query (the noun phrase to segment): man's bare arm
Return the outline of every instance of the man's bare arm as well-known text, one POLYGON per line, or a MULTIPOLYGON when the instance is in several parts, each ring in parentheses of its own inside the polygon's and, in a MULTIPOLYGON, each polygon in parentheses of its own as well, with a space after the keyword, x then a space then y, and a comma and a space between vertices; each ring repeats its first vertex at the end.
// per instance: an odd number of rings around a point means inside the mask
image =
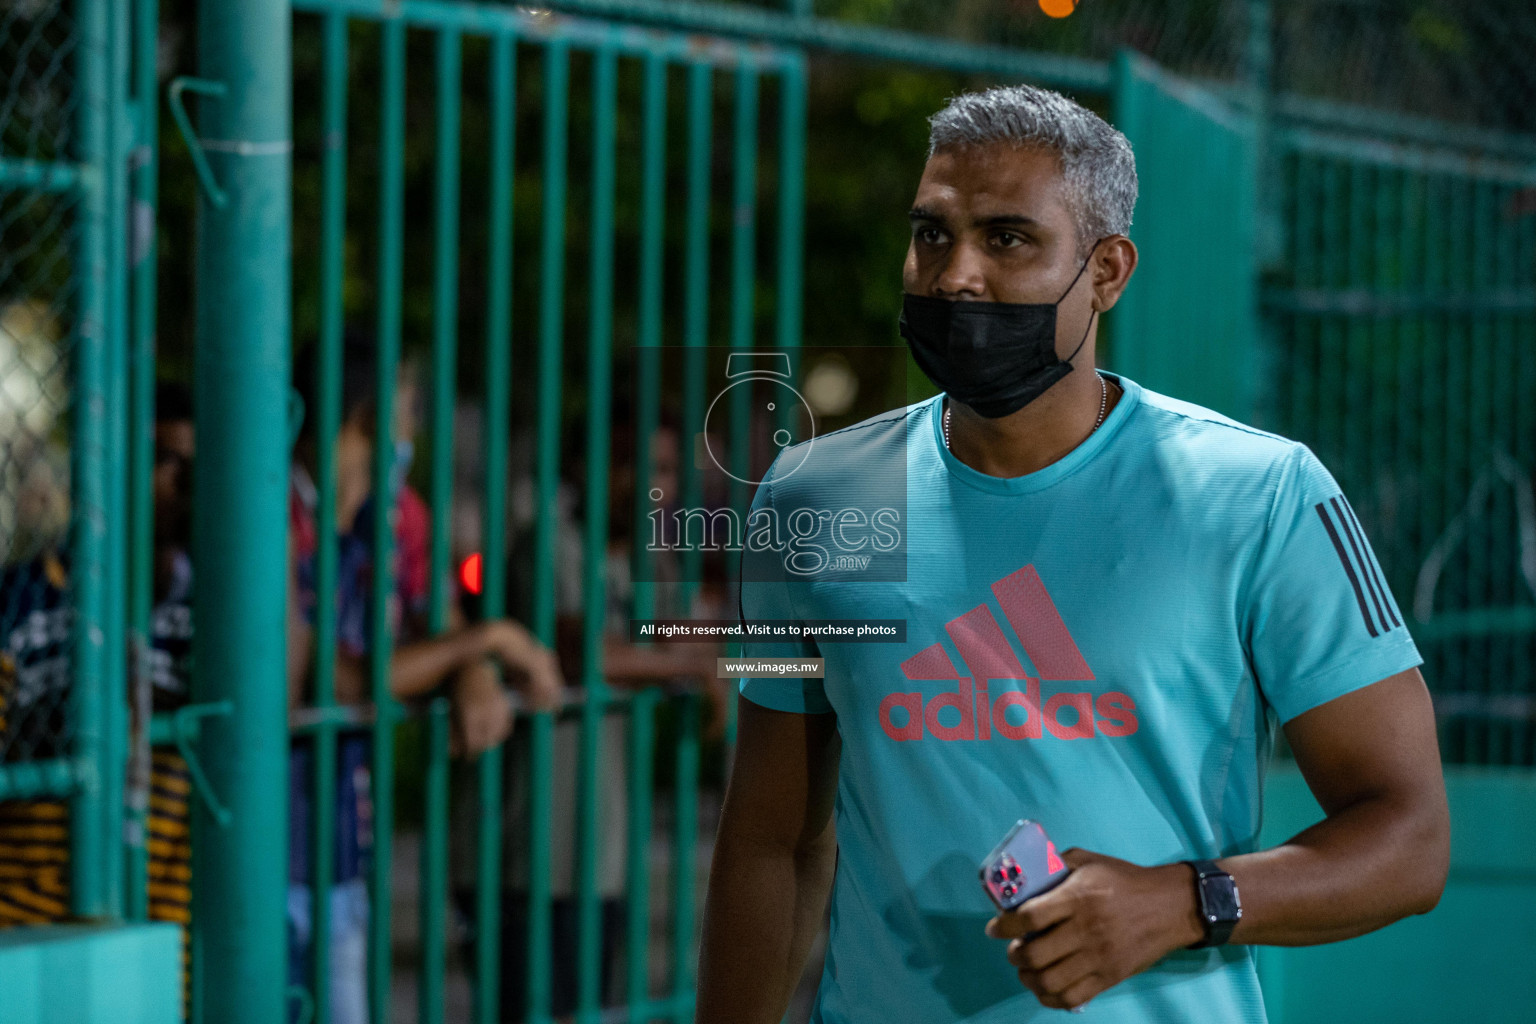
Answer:
POLYGON ((700 1024, 778 1024, 793 993, 822 920, 836 865, 836 844, 832 817, 841 744, 834 714, 796 714, 769 710, 742 698, 738 726, 738 744, 718 832, 705 907, 696 1021, 700 1024))
MULTIPOLYGON (((1420 673, 1411 669, 1326 703, 1289 721, 1285 730, 1301 771, 1327 818, 1273 849, 1217 860, 1238 884, 1244 914, 1230 941, 1255 944, 1308 945, 1350 938, 1436 906, 1449 865, 1449 819, 1431 702, 1420 673)), ((1049 1007, 1075 1006, 1204 936, 1196 909, 1193 871, 1183 863, 1146 868, 1084 850, 1062 853, 1074 873, 1056 889, 990 921, 988 934, 1011 939, 1007 953, 1023 981, 1049 1007), (1025 942, 1024 934, 1045 932, 1025 942)))
POLYGON ((1280 945, 1304 945, 1348 939, 1436 906, 1448 873, 1450 823, 1431 701, 1420 672, 1415 668, 1339 698, 1294 718, 1284 729, 1300 771, 1328 817, 1278 847, 1217 862, 1238 880, 1245 914, 1231 936, 1234 942, 1280 945))

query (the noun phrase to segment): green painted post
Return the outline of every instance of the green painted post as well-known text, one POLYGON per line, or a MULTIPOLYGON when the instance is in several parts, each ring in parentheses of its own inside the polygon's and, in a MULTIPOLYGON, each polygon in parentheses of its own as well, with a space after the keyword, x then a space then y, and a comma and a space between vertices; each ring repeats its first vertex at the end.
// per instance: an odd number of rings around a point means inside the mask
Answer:
MULTIPOLYGON (((567 151, 569 100, 569 49, 566 41, 557 37, 545 47, 544 202, 542 224, 537 429, 537 508, 533 619, 537 636, 547 645, 554 646, 556 621, 555 586, 556 508, 560 446, 560 405, 563 334, 567 151)), ((551 996, 551 870, 550 843, 552 812, 553 713, 535 714, 531 732, 530 831, 527 989, 529 1018, 537 1022, 548 1015, 551 996)))
MULTIPOLYGON (((105 483, 108 353, 113 340, 109 292, 108 224, 110 131, 110 0, 82 0, 76 15, 79 37, 74 70, 81 98, 75 113, 75 158, 86 170, 81 189, 79 231, 75 249, 78 308, 74 358, 74 436, 71 450, 73 515, 71 550, 74 565, 99 570, 106 558, 108 509, 105 483)), ((73 752, 78 765, 79 786, 71 802, 70 902, 76 916, 103 917, 109 910, 102 869, 105 860, 104 795, 100 766, 104 754, 105 576, 99 571, 77 571, 73 583, 74 606, 72 704, 74 727, 73 752)))
POLYGON ((372 585, 370 615, 370 684, 376 716, 373 727, 372 790, 374 813, 369 956, 369 1012, 374 1024, 387 1022, 391 968, 391 880, 394 807, 394 734, 396 711, 390 688, 393 632, 389 611, 394 592, 392 492, 390 476, 393 465, 393 423, 397 372, 401 349, 401 291, 403 268, 406 23, 398 16, 383 21, 380 157, 380 209, 374 451, 372 482, 372 585))
POLYGON ((288 458, 286 430, 290 374, 291 10, 285 0, 245 0, 238 4, 200 3, 198 72, 227 86, 227 95, 200 103, 199 131, 208 146, 212 171, 229 200, 222 210, 200 203, 198 241, 196 430, 200 449, 220 456, 201 460, 194 481, 194 560, 199 570, 194 602, 194 697, 200 701, 230 700, 234 714, 203 723, 207 779, 233 814, 230 826, 221 830, 196 801, 194 947, 203 980, 195 1019, 223 1024, 266 1024, 283 1019, 285 1011, 287 844, 285 628, 288 458))
MULTIPOLYGON (((342 356, 344 329, 344 280, 347 154, 346 149, 347 93, 349 57, 347 18, 340 12, 326 13, 323 24, 322 147, 322 190, 320 270, 321 299, 317 360, 316 408, 308 412, 315 417, 317 506, 316 602, 315 653, 313 706, 324 709, 335 706, 335 668, 338 645, 336 609, 338 562, 335 442, 340 429, 342 356)), ((323 719, 313 738, 313 761, 310 870, 312 936, 330 935, 330 894, 335 864, 337 730, 334 720, 323 719)), ((315 996, 315 1024, 330 1024, 330 999, 318 997, 329 990, 330 942, 316 940, 310 944, 311 993, 315 996)))
MULTIPOLYGON (((758 108, 758 74, 756 68, 744 60, 737 69, 735 90, 733 176, 731 236, 731 279, 730 346, 733 351, 751 350, 755 345, 756 217, 758 108)), ((746 481, 750 478, 752 386, 733 387, 729 412, 731 474, 729 508, 745 511, 751 501, 746 481)))
MULTIPOLYGON (((1527 375, 1531 358, 1517 332, 1518 316, 1511 312, 1501 312, 1495 316, 1495 352, 1492 360, 1494 428, 1510 456, 1523 465, 1531 465, 1522 449, 1527 442, 1525 410, 1530 403, 1521 400, 1526 393, 1517 383, 1527 375)), ((1516 225, 1510 218, 1498 217, 1495 222, 1494 287, 1501 291, 1514 291, 1520 287, 1516 225)), ((1505 658, 1494 670, 1498 675, 1498 690, 1505 694, 1528 692, 1528 683, 1522 676, 1528 669, 1515 644, 1504 644, 1505 658)), ((1503 764, 1523 764, 1517 755, 1522 724, 1507 720, 1500 728, 1500 752, 1503 764)), ((1495 564, 1514 565, 1518 556, 1518 544, 1510 545, 1513 536, 1502 539, 1508 547, 1495 558, 1495 564)), ((1496 192, 1495 210, 1504 210, 1514 200, 1516 189, 1506 185, 1496 192)))
POLYGON ((124 846, 126 763, 128 731, 128 648, 127 613, 128 535, 124 513, 128 508, 129 394, 127 235, 127 163, 129 154, 128 77, 128 45, 131 19, 130 0, 113 0, 109 11, 108 90, 108 141, 105 185, 107 197, 107 331, 105 395, 106 508, 105 558, 102 567, 105 588, 102 628, 105 657, 102 668, 103 706, 102 743, 97 767, 103 799, 101 874, 107 913, 115 918, 124 914, 124 880, 126 859, 124 846))
POLYGON ((617 52, 605 46, 596 53, 593 70, 593 165, 591 210, 586 509, 583 557, 583 686, 586 696, 581 712, 580 759, 577 768, 576 848, 578 1021, 595 1024, 600 1017, 601 947, 601 909, 596 856, 601 840, 598 830, 598 785, 602 730, 608 695, 602 663, 607 595, 608 487, 612 376, 612 330, 617 52))
POLYGON ((631 702, 628 741, 629 773, 628 814, 628 847, 630 854, 627 867, 628 921, 627 944, 629 1024, 646 1024, 652 1017, 644 1008, 649 999, 650 848, 653 813, 652 805, 655 749, 655 714, 661 695, 657 688, 649 688, 634 695, 631 702))
MULTIPOLYGON (((484 449, 485 498, 482 531, 482 615, 487 620, 500 618, 505 610, 506 534, 505 530, 509 397, 511 381, 511 259, 515 62, 514 36, 500 32, 492 38, 490 81, 490 180, 485 361, 486 383, 484 449)), ((477 1024, 497 1024, 500 1020, 500 963, 502 878, 503 747, 483 751, 478 762, 479 828, 477 838, 475 985, 474 1013, 477 1024)))
MULTIPOLYGON (((1459 394, 1465 432, 1462 444, 1469 482, 1488 464, 1499 442, 1492 426, 1494 382, 1488 374, 1492 364, 1490 317, 1485 311, 1467 313, 1466 343, 1460 348, 1463 390, 1459 394)), ((1492 240, 1490 233, 1496 215, 1487 178, 1469 178, 1466 185, 1471 193, 1466 231, 1468 262, 1463 292, 1482 297, 1493 287, 1492 240)), ((1470 587, 1492 596, 1491 547, 1495 541, 1492 530, 1480 537, 1469 538, 1464 557, 1470 587)), ((1477 638, 1468 645, 1472 656, 1467 682, 1487 699, 1492 693, 1490 653, 1500 642, 1493 638, 1477 638)), ((1479 727, 1474 763, 1494 764, 1503 756, 1500 724, 1490 720, 1479 727)), ((1517 565, 1518 556, 1508 552, 1504 565, 1517 565)))
POLYGON ((644 74, 639 290, 639 333, 635 349, 636 369, 636 421, 634 430, 635 500, 633 527, 633 617, 646 620, 656 614, 649 545, 652 529, 649 515, 652 466, 650 443, 659 421, 662 284, 665 230, 667 62, 655 51, 645 57, 644 74))
POLYGON ((693 1019, 692 997, 695 986, 694 954, 696 865, 694 860, 698 837, 697 808, 699 769, 700 699, 696 693, 685 693, 678 698, 679 726, 675 765, 675 795, 673 883, 672 1018, 675 1024, 686 1024, 693 1019))
MULTIPOLYGON (((1293 242, 1291 258, 1296 286, 1305 289, 1316 285, 1316 264, 1315 225, 1321 209, 1315 199, 1316 181, 1316 160, 1307 153, 1295 154, 1292 173, 1294 202, 1290 221, 1293 242)), ((1292 391, 1288 429, 1291 434, 1306 440, 1310 437, 1312 376, 1306 369, 1302 352, 1304 331, 1311 327, 1310 321, 1297 311, 1284 309, 1279 314, 1286 329, 1282 336, 1286 350, 1286 376, 1292 391)))
POLYGON ((126 911, 131 921, 147 918, 147 821, 149 777, 148 718, 151 706, 147 659, 153 580, 153 512, 152 491, 155 372, 154 348, 157 263, 156 230, 158 155, 158 3, 154 0, 133 0, 134 19, 132 69, 134 99, 137 110, 137 136, 130 171, 135 226, 148 223, 146 234, 132 238, 130 349, 129 511, 130 551, 128 588, 132 700, 137 718, 130 753, 133 766, 128 793, 126 911))
POLYGON ((430 503, 432 513, 429 558, 429 627, 435 635, 447 627, 450 524, 453 478, 454 409, 457 355, 460 137, 462 39, 458 29, 445 29, 437 33, 436 120, 437 141, 434 216, 434 249, 431 466, 430 503))
MULTIPOLYGON (((436 128, 437 132, 435 217, 432 404, 431 525, 429 565, 429 628, 435 636, 448 628, 450 518, 453 481, 454 410, 457 354, 461 63, 461 38, 457 29, 444 29, 437 34, 436 128)), ((418 1018, 421 1024, 439 1024, 443 1020, 448 880, 449 780, 448 769, 448 704, 441 698, 431 703, 420 879, 421 888, 420 929, 422 947, 418 1018)))
MULTIPOLYGON (((684 309, 686 351, 684 357, 680 482, 683 509, 701 508, 702 481, 698 464, 698 437, 704 426, 706 356, 709 343, 709 225, 712 118, 712 68, 700 60, 689 65, 687 202, 684 309)), ((690 546, 685 545, 680 561, 679 605, 672 614, 689 615, 702 573, 702 551, 690 546)))
MULTIPOLYGON (((807 89, 805 59, 797 52, 783 71, 780 129, 777 292, 777 346, 791 351, 801 345, 803 258, 803 236, 806 142, 807 89)), ((792 416, 791 406, 784 404, 780 426, 788 426, 792 416)))
POLYGON ((446 964, 446 905, 448 878, 449 751, 449 701, 439 696, 431 702, 428 712, 426 777, 424 783, 424 822, 420 871, 421 877, 421 967, 418 1021, 422 1024, 440 1024, 444 1015, 444 972, 446 964))
MULTIPOLYGON (((646 515, 652 475, 650 441, 659 418, 661 317, 665 211, 665 163, 667 64, 663 57, 653 52, 646 57, 643 120, 644 129, 640 242, 640 324, 637 348, 637 390, 635 440, 636 501, 633 549, 635 559, 633 616, 644 619, 656 615, 649 554, 650 521, 646 515)), ((633 695, 628 726, 628 844, 627 996, 630 1024, 644 1024, 649 1018, 644 1008, 649 998, 650 849, 655 746, 655 710, 661 694, 654 687, 633 695)))
MULTIPOLYGON (((1442 190, 1443 178, 1428 172, 1425 177, 1424 229, 1420 294, 1432 299, 1442 293, 1442 256, 1447 242, 1444 213, 1448 198, 1442 190)), ((1431 310, 1427 310, 1418 317, 1421 350, 1424 355, 1424 372, 1421 382, 1421 410, 1426 421, 1444 423, 1445 413, 1439 398, 1446 370, 1442 363, 1448 355, 1438 327, 1438 316, 1431 310)), ((1443 505, 1431 484, 1425 488, 1425 499, 1420 504, 1423 529, 1420 536, 1435 537, 1444 526, 1443 505)), ((1442 430, 1435 432, 1434 442, 1427 443, 1422 465, 1426 480, 1434 480, 1437 473, 1443 473, 1446 462, 1443 439, 1449 435, 1442 430)), ((1462 721, 1452 721, 1443 726, 1442 739, 1446 760, 1459 760, 1464 749, 1465 727, 1462 721)), ((1452 655, 1442 663, 1454 670, 1456 659, 1452 655)))
MULTIPOLYGON (((1536 360, 1526 340, 1536 336, 1536 316, 1528 309, 1511 317, 1510 329, 1521 356, 1516 362, 1514 393, 1523 398, 1536 391, 1536 360)), ((1532 465, 1536 458, 1536 403, 1524 400, 1515 404, 1515 455, 1522 465, 1532 465)), ((1518 268, 1531 266, 1536 254, 1536 218, 1524 217, 1511 225, 1510 258, 1507 265, 1512 275, 1519 274, 1518 268)), ((1531 765, 1531 748, 1536 739, 1536 722, 1512 723, 1511 764, 1531 765)), ((1527 658, 1517 658, 1510 680, 1511 687, 1529 694, 1534 688, 1532 666, 1527 658)))
MULTIPOLYGON (((1347 480, 1361 479, 1359 472, 1369 458, 1371 425, 1368 413, 1368 383, 1370 371, 1367 322, 1360 316, 1337 316, 1344 337, 1340 356, 1343 372, 1339 380, 1341 419, 1339 441, 1345 455, 1334 471, 1347 480)), ((1344 287, 1349 290, 1364 289, 1367 285, 1370 230, 1369 219, 1371 184, 1368 168, 1362 162, 1353 161, 1348 168, 1344 252, 1344 287)), ((1357 492, 1356 503, 1370 497, 1357 492)), ((1367 598, 1374 597, 1367 586, 1367 598)))
MULTIPOLYGON (((1467 404, 1467 349, 1471 340, 1465 315, 1448 311, 1440 316, 1446 357, 1445 371, 1440 381, 1442 389, 1444 461, 1439 475, 1442 522, 1447 521, 1459 510, 1473 475, 1468 449, 1470 420, 1467 404)), ((1470 184, 1462 174, 1447 175, 1450 192, 1448 243, 1443 253, 1447 258, 1443 267, 1444 295, 1464 295, 1470 287, 1472 256, 1470 241, 1471 231, 1470 184)), ((1470 653, 1486 640, 1476 639, 1451 641, 1457 656, 1447 680, 1461 690, 1474 691, 1479 687, 1470 653)), ((1475 763, 1483 759, 1487 722, 1471 717, 1462 719, 1462 745, 1457 759, 1475 763)), ((1460 557, 1465 560, 1467 549, 1463 547, 1460 557)))

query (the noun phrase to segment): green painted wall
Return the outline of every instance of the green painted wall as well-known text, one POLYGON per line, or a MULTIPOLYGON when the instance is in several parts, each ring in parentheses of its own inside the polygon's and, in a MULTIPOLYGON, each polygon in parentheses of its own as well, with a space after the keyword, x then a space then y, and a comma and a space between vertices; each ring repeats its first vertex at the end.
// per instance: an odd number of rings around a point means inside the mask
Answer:
POLYGON ((1251 121, 1215 95, 1168 74, 1141 56, 1122 50, 1115 64, 1112 118, 1132 144, 1137 163, 1139 198, 1130 234, 1138 248, 1139 263, 1118 305, 1104 317, 1110 333, 1107 366, 1158 392, 1210 408, 1247 423, 1254 413, 1258 337, 1257 274, 1255 232, 1257 196, 1255 135, 1251 121))
MULTIPOLYGON (((1452 817, 1452 866, 1445 894, 1436 910, 1345 943, 1298 949, 1266 947, 1260 951, 1260 971, 1272 1024, 1525 1024, 1536 1021, 1536 773, 1514 769, 1451 767, 1446 774, 1452 817)), ((1276 845, 1323 817, 1295 768, 1272 772, 1266 792, 1263 845, 1276 845)))
POLYGON ((138 924, 122 926, 69 925, 0 931, 0 1019, 9 1024, 176 1024, 181 1020, 180 931, 174 924, 138 924))

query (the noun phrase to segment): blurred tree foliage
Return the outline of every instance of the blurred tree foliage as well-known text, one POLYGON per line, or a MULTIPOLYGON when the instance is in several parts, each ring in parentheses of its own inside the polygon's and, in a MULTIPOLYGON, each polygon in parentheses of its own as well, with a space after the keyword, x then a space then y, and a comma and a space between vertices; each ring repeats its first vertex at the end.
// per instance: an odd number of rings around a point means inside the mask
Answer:
MULTIPOLYGON (((817 54, 811 60, 805 225, 804 343, 899 345, 894 327, 907 231, 904 214, 922 167, 927 117, 955 92, 991 83, 913 68, 817 54)), ((1536 130, 1532 106, 1536 12, 1527 0, 1454 3, 1450 0, 1290 0, 1276 4, 1275 79, 1280 89, 1519 131, 1536 130)), ((1049 19, 1029 0, 820 0, 815 10, 824 17, 1059 53, 1107 59, 1119 45, 1132 47, 1189 76, 1235 81, 1243 74, 1248 4, 1234 0, 1084 0, 1072 18, 1049 19)), ((517 47, 513 273, 514 416, 525 423, 532 417, 538 313, 544 81, 540 47, 517 47)), ((379 31, 360 21, 351 30, 345 299, 349 325, 368 331, 378 306, 379 31)), ((464 51, 459 346, 461 391, 472 397, 482 385, 486 284, 489 54, 486 41, 467 37, 464 51)), ((430 33, 412 30, 409 42, 405 217, 406 274, 398 285, 408 348, 423 350, 431 343, 436 62, 430 33)), ((307 358, 317 328, 320 185, 320 40, 317 17, 298 15, 294 34, 294 322, 296 358, 307 358)), ((568 205, 566 222, 565 413, 574 418, 584 411, 592 58, 577 52, 572 58, 568 205)), ((174 374, 188 371, 192 328, 194 181, 183 144, 166 117, 162 118, 161 363, 174 374)), ((641 67, 629 58, 621 63, 617 198, 616 345, 632 345, 636 331, 641 67)), ((728 338, 734 75, 716 72, 712 153, 711 338, 717 344, 728 338)), ((683 220, 686 191, 685 70, 674 68, 669 77, 665 342, 682 343, 683 220)), ((775 303, 778 87, 764 82, 759 122, 757 338, 771 344, 775 303)), ((163 0, 162 77, 195 71, 193 0, 163 0)), ((859 407, 870 412, 928 392, 914 370, 907 381, 869 381, 859 407)), ((1108 115, 1102 96, 1078 97, 1108 115)))

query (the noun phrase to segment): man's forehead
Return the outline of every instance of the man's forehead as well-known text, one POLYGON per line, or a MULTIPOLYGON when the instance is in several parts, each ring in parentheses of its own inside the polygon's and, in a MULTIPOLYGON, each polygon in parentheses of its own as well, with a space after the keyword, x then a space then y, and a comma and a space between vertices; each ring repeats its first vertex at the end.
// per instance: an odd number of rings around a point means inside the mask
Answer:
POLYGON ((962 212, 978 218, 1020 214, 1043 221, 1057 208, 1064 208, 1063 182, 1058 157, 1051 150, 998 144, 941 150, 927 160, 913 203, 914 207, 940 214, 962 212))

